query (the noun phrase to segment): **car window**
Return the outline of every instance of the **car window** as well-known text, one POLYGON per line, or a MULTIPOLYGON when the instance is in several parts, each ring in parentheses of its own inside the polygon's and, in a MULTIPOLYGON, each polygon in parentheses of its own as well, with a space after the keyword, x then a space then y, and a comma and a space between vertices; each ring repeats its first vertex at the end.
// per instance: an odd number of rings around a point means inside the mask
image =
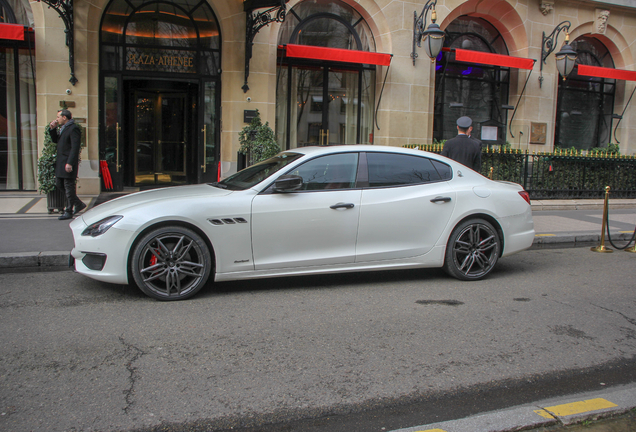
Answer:
POLYGON ((245 190, 261 182, 276 172, 302 156, 303 154, 286 152, 287 153, 281 153, 271 158, 246 168, 227 178, 217 183, 211 185, 218 187, 231 190, 245 190))
POLYGON ((442 162, 435 160, 430 159, 432 160, 431 161, 438 172, 442 180, 450 180, 452 177, 452 170, 450 166, 442 162))
POLYGON ((369 184, 370 187, 381 187, 419 184, 440 181, 442 179, 440 175, 429 158, 409 155, 386 153, 371 153, 367 153, 369 184))
POLYGON ((300 190, 322 190, 349 189, 355 187, 355 183, 358 164, 358 153, 341 153, 315 158, 301 165, 288 174, 297 175, 303 178, 303 188, 300 190))

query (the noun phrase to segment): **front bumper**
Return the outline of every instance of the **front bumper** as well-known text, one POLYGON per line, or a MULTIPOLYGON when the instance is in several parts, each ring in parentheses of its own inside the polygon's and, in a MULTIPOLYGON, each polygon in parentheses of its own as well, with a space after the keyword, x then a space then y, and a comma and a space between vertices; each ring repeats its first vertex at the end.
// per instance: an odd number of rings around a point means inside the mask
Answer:
POLYGON ((70 224, 74 240, 74 247, 71 252, 71 258, 76 272, 100 281, 119 284, 128 284, 128 255, 134 236, 134 232, 118 229, 114 226, 102 235, 95 237, 80 235, 88 226, 80 216, 70 224))

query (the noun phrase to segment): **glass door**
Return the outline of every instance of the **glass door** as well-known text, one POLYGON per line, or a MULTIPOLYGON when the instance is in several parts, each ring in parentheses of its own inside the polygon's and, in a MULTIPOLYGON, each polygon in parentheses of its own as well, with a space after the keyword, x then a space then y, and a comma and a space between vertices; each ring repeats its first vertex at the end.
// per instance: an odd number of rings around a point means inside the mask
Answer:
POLYGON ((134 155, 135 177, 135 185, 186 184, 186 163, 187 159, 186 132, 187 122, 185 108, 186 94, 180 93, 166 93, 146 91, 135 91, 135 98, 134 155))

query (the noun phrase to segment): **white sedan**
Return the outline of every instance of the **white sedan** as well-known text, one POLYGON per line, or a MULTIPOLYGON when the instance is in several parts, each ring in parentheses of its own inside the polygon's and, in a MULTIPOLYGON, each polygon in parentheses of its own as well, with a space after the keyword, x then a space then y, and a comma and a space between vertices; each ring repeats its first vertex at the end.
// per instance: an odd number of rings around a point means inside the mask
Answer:
POLYGON ((75 245, 71 253, 76 272, 98 280, 121 284, 136 283, 145 294, 160 300, 181 300, 195 295, 211 278, 216 281, 373 270, 442 267, 449 275, 462 280, 477 280, 489 275, 500 257, 527 249, 533 244, 534 228, 529 197, 519 184, 492 181, 463 165, 436 154, 402 148, 359 145, 355 146, 307 147, 283 152, 272 158, 249 167, 217 183, 157 189, 131 194, 99 205, 71 222, 75 245))

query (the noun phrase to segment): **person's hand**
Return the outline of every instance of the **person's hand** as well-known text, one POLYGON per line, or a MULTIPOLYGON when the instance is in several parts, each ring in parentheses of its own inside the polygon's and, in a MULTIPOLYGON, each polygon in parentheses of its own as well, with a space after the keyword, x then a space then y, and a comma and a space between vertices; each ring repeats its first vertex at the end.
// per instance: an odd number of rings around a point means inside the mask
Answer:
POLYGON ((71 173, 73 169, 72 165, 68 164, 66 164, 65 167, 66 172, 71 173))
POLYGON ((56 120, 52 121, 49 126, 50 126, 50 129, 55 129, 58 125, 58 123, 57 118, 56 120))

